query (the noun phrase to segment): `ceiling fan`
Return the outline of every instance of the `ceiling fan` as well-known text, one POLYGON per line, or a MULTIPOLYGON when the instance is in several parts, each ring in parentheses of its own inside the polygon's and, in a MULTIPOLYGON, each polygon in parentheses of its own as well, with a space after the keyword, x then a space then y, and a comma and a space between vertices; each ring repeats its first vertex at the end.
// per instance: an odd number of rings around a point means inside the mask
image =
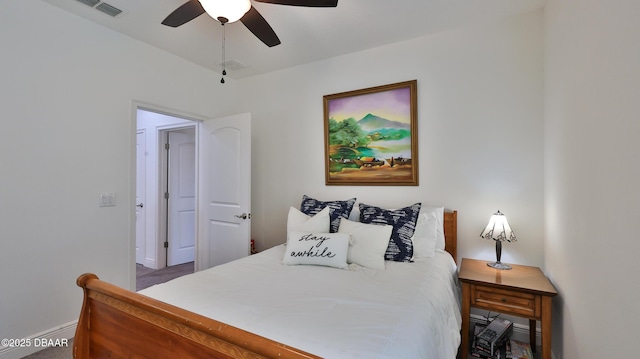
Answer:
MULTIPOLYGON (((222 24, 231 23, 239 20, 259 39, 269 47, 277 46, 281 43, 278 37, 272 28, 264 18, 251 4, 250 0, 190 0, 175 10, 161 22, 163 24, 172 27, 178 27, 196 18, 205 12, 222 24)), ((252 0, 257 2, 284 5, 308 7, 336 7, 339 0, 252 0)))

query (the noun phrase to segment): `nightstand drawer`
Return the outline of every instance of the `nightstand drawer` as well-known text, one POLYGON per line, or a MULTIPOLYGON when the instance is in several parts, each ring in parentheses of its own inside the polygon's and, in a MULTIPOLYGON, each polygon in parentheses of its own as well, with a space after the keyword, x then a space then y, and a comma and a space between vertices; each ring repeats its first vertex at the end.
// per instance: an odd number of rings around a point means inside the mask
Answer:
POLYGON ((489 310, 498 311, 507 314, 512 314, 527 317, 534 319, 540 317, 541 299, 539 295, 531 294, 485 286, 473 285, 471 288, 471 301, 473 306, 489 310))

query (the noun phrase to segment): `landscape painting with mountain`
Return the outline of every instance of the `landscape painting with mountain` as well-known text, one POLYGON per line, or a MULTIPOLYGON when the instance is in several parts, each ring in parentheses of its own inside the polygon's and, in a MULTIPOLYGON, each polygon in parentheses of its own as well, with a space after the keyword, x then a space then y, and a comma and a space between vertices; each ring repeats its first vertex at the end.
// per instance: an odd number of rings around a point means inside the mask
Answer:
POLYGON ((357 184, 368 185, 417 185, 417 145, 416 90, 417 80, 324 96, 325 124, 325 164, 327 184, 353 185, 357 184))

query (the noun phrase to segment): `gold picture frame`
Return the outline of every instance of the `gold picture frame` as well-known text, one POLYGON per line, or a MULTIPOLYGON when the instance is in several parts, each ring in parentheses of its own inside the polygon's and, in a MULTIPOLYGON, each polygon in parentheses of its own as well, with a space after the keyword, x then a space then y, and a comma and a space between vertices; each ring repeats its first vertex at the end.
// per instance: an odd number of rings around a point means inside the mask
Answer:
POLYGON ((325 169, 326 185, 395 185, 418 186, 417 96, 417 79, 391 84, 323 96, 324 107, 325 169))

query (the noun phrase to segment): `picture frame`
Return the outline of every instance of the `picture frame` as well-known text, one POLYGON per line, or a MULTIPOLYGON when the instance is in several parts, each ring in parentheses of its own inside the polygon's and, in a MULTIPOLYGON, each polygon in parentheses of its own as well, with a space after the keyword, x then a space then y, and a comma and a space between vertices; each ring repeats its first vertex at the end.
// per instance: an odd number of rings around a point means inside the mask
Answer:
POLYGON ((385 185, 418 186, 417 86, 417 80, 407 81, 323 96, 324 110, 325 185, 385 185))

